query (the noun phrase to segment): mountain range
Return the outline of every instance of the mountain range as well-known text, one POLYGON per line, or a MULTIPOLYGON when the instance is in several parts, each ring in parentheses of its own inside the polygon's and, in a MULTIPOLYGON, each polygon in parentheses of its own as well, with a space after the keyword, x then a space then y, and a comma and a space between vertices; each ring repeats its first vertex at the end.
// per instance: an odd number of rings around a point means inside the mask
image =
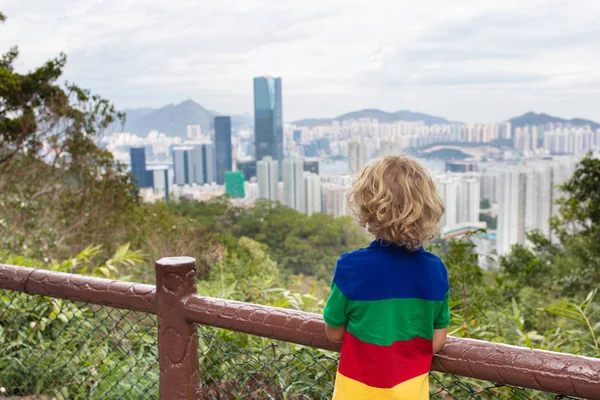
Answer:
POLYGON ((365 118, 376 119, 380 122, 409 121, 423 121, 426 125, 441 124, 451 124, 455 123, 462 124, 459 122, 453 122, 441 117, 431 115, 422 113, 404 110, 393 112, 388 112, 377 109, 365 109, 357 111, 344 114, 334 118, 326 119, 304 119, 294 122, 295 125, 309 127, 326 124, 329 124, 336 120, 338 121, 365 118))
MULTIPOLYGON (((157 109, 148 108, 132 109, 125 110, 126 116, 126 122, 124 127, 124 131, 142 136, 146 136, 151 130, 157 130, 163 132, 169 136, 185 136, 187 125, 201 125, 202 132, 207 132, 211 129, 214 122, 214 117, 222 114, 206 109, 199 104, 192 100, 187 100, 177 104, 169 104, 157 109)), ((252 127, 254 123, 253 117, 249 115, 232 115, 232 127, 237 128, 244 126, 248 126, 252 127)))
POLYGON ((594 130, 600 128, 600 124, 594 121, 580 118, 566 119, 561 118, 542 113, 529 112, 522 115, 510 119, 512 127, 520 127, 528 125, 545 125, 551 123, 569 124, 575 126, 582 126, 589 125, 594 130))
MULTIPOLYGON (((142 136, 146 136, 151 130, 157 130, 171 136, 185 136, 187 125, 201 125, 203 132, 207 132, 212 128, 214 117, 222 114, 209 110, 192 100, 187 100, 177 104, 169 104, 158 109, 148 108, 130 109, 125 111, 127 117, 124 131, 142 136)), ((334 118, 310 119, 304 119, 294 122, 295 125, 310 127, 319 125, 330 124, 335 120, 339 121, 351 119, 367 118, 376 119, 381 122, 406 121, 423 121, 426 125, 441 124, 461 124, 461 122, 450 121, 445 118, 422 113, 403 110, 394 112, 388 112, 377 109, 365 109, 340 115, 334 118)), ((559 123, 575 125, 589 125, 594 130, 600 128, 600 124, 593 121, 579 118, 565 119, 542 113, 527 112, 529 113, 509 119, 513 127, 529 125, 544 125, 550 123, 559 123)), ((248 127, 253 127, 254 123, 253 116, 247 114, 231 116, 233 128, 248 127)))

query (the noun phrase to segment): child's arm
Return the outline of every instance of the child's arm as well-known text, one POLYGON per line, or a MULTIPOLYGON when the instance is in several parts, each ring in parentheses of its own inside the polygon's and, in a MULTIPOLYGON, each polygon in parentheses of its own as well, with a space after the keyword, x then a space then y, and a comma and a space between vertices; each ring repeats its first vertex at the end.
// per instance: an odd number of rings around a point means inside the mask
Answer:
POLYGON ((328 338, 331 342, 337 343, 341 343, 346 330, 346 326, 337 327, 333 327, 329 325, 326 325, 326 334, 328 338))
POLYGON ((331 286, 332 291, 326 304, 323 315, 326 326, 326 334, 329 340, 335 343, 340 343, 342 342, 348 321, 348 310, 349 300, 347 296, 345 296, 338 286, 336 282, 344 282, 342 274, 337 265, 334 274, 334 279, 331 286))
POLYGON ((444 329, 435 329, 434 331, 433 346, 433 353, 435 354, 441 351, 445 345, 446 343, 447 332, 447 328, 442 328, 444 329))

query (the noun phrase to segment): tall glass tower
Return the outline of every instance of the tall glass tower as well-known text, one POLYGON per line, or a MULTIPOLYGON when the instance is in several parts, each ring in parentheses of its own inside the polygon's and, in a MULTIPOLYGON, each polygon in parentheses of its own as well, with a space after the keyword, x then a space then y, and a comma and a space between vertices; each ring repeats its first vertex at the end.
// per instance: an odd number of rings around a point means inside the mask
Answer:
POLYGON ((265 77, 256 77, 254 80, 254 103, 255 125, 255 160, 259 161, 268 156, 278 161, 279 165, 282 165, 283 159, 283 131, 282 108, 282 93, 281 78, 265 77))
POLYGON ((225 173, 232 170, 232 154, 231 131, 231 118, 228 116, 217 116, 214 121, 215 133, 216 168, 217 180, 217 184, 222 185, 225 181, 225 173))
POLYGON ((148 175, 146 171, 146 164, 145 147, 139 148, 130 148, 131 172, 138 187, 142 188, 146 188, 151 186, 151 182, 149 182, 148 175))

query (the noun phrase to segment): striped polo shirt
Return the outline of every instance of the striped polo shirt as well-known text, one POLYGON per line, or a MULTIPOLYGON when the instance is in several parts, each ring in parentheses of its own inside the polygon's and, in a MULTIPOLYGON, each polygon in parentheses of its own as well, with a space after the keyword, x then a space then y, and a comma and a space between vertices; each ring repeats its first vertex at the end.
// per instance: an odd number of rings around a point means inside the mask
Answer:
POLYGON ((333 327, 346 326, 340 358, 333 399, 348 400, 393 399, 414 400, 429 399, 429 389, 428 374, 433 355, 433 330, 448 327, 450 317, 448 302, 449 290, 447 269, 438 257, 422 248, 412 251, 404 247, 375 240, 366 248, 343 254, 338 260, 332 285, 332 291, 324 310, 325 323, 333 327))

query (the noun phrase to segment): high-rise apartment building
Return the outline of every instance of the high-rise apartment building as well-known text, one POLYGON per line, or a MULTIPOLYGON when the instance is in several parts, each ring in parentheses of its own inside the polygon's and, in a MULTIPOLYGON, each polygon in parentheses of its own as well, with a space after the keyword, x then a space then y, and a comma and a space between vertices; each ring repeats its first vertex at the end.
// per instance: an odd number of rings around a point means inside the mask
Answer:
POLYGON ((254 101, 255 127, 255 160, 260 160, 268 156, 282 164, 283 161, 283 127, 282 104, 282 93, 281 78, 265 77, 258 77, 254 79, 254 101))
POLYGON ((216 164, 217 184, 222 185, 225 181, 225 173, 232 170, 232 154, 231 131, 231 117, 227 116, 217 116, 214 121, 215 133, 215 142, 216 164))
POLYGON ((278 162, 267 155, 266 157, 256 163, 258 190, 258 197, 261 198, 273 201, 278 201, 278 181, 279 173, 278 162))
POLYGON ((475 174, 452 173, 450 174, 439 175, 435 177, 439 194, 445 207, 445 212, 441 220, 442 226, 446 229, 451 230, 459 226, 471 226, 479 223, 479 218, 481 193, 479 175, 475 174))
POLYGON ((283 194, 283 204, 298 211, 305 213, 306 211, 306 200, 304 176, 304 163, 303 159, 295 159, 284 159, 282 168, 284 189, 283 194))
POLYGON ((521 201, 520 191, 521 187, 521 174, 517 168, 500 171, 499 180, 500 187, 499 196, 498 228, 497 237, 497 252, 501 255, 509 253, 512 245, 519 242, 519 220, 522 220, 524 213, 524 205, 521 201))
POLYGON ((498 169, 499 182, 498 193, 498 221, 497 250, 499 254, 507 254, 513 244, 527 244, 526 234, 535 228, 551 240, 552 234, 549 224, 550 217, 558 212, 556 201, 560 196, 558 185, 565 182, 574 172, 577 159, 570 157, 563 157, 555 159, 541 160, 525 165, 498 169))
POLYGON ((458 223, 457 206, 457 192, 458 186, 456 181, 448 177, 443 177, 437 180, 438 191, 443 203, 445 207, 445 212, 441 220, 442 227, 454 227, 458 223))
POLYGON ((194 150, 195 152, 193 160, 194 175, 193 182, 197 184, 207 184, 216 182, 216 171, 215 146, 211 143, 194 145, 194 150))
MULTIPOLYGON (((529 153, 532 149, 532 138, 529 125, 524 127, 518 127, 515 129, 513 143, 514 148, 524 153, 529 153)), ((537 135, 536 138, 537 141, 537 135)))
POLYGON ((348 155, 350 174, 360 174, 366 165, 367 161, 367 154, 366 146, 360 139, 360 137, 356 137, 351 140, 348 144, 348 155))
POLYGON ((480 179, 464 177, 459 182, 458 186, 457 209, 457 217, 459 223, 476 223, 479 221, 480 203, 480 179))
POLYGON ((306 203, 306 214, 309 215, 322 212, 322 205, 321 182, 320 178, 317 174, 309 173, 305 173, 304 178, 305 183, 306 203))
POLYGON ((194 146, 175 146, 172 148, 175 177, 175 185, 191 185, 194 181, 194 168, 193 164, 194 156, 194 146))

